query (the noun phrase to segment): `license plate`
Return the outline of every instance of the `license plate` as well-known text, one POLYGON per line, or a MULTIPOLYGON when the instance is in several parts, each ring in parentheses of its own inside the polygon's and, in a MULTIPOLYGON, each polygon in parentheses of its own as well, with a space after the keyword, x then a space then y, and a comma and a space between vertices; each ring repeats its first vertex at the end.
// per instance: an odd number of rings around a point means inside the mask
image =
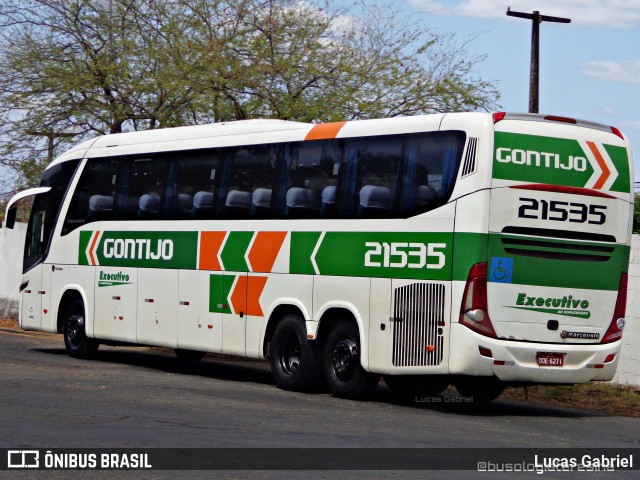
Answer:
POLYGON ((536 355, 537 363, 539 366, 550 367, 562 367, 564 364, 564 353, 554 353, 538 352, 536 355))

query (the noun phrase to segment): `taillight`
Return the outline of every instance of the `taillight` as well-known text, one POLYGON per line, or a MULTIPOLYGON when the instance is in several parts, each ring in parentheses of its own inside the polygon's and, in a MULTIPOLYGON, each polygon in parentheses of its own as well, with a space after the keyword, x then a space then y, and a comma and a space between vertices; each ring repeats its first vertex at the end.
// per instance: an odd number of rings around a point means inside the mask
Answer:
POLYGON ((460 313, 459 322, 474 331, 483 335, 496 338, 497 336, 489 318, 487 296, 487 262, 481 262, 472 266, 469 273, 464 292, 460 313))
POLYGON ((616 135, 622 139, 624 140, 624 137, 622 133, 618 128, 612 126, 610 127, 612 132, 612 133, 616 135))
POLYGON ((622 273, 621 275, 618 293, 612 320, 609 327, 602 340, 601 343, 610 343, 621 339, 624 327, 626 322, 625 321, 627 294, 628 275, 626 273, 622 273))
POLYGON ((504 119, 506 115, 506 112, 495 112, 497 113, 493 113, 493 118, 494 124, 495 124, 504 119))
POLYGON ((543 118, 546 120, 565 123, 576 124, 577 122, 576 120, 572 118, 553 115, 548 115, 543 118))

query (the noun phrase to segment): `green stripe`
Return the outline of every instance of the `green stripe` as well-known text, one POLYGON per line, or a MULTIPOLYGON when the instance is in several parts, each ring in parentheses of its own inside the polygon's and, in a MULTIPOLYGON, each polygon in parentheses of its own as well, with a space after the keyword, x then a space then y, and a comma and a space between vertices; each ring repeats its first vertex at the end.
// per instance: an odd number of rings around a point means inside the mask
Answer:
MULTIPOLYGON (((453 234, 440 232, 429 233, 419 232, 327 232, 318 247, 315 258, 319 274, 327 275, 388 278, 400 278, 430 280, 446 280, 451 279, 453 234)), ((319 232, 302 237, 292 236, 292 259, 302 257, 291 264, 291 273, 314 273, 311 258, 316 245, 312 242, 315 237, 319 237, 319 232)))
POLYGON ((303 274, 314 274, 315 272, 311 261, 312 253, 321 235, 321 232, 291 232, 290 263, 290 273, 303 274))
POLYGON ((609 145, 604 145, 604 147, 613 162, 615 167, 619 173, 619 176, 613 184, 611 190, 621 192, 631 192, 630 173, 629 163, 626 148, 609 145))
POLYGON ((211 274, 210 277, 210 287, 209 312, 216 313, 223 313, 230 314, 231 310, 229 298, 230 292, 236 277, 235 275, 211 274))
MULTIPOLYGON (((625 245, 606 243, 577 242, 573 245, 590 245, 614 248, 610 254, 599 252, 593 254, 600 256, 609 256, 608 261, 582 261, 539 258, 506 252, 506 248, 520 249, 524 252, 548 251, 565 252, 590 255, 589 251, 576 249, 572 250, 570 241, 553 240, 553 244, 563 244, 562 248, 527 247, 502 244, 502 238, 513 238, 512 236, 497 234, 489 234, 489 257, 513 258, 512 284, 516 284, 570 288, 578 288, 602 290, 618 290, 621 272, 627 272, 630 248, 625 245)), ((529 240, 540 240, 528 237, 529 240)))
POLYGON ((87 259, 86 251, 89 245, 91 237, 94 232, 92 231, 81 231, 79 240, 78 263, 80 265, 90 265, 88 257, 87 259))
POLYGON ((248 249, 250 243, 253 236, 254 232, 239 231, 237 232, 230 232, 220 256, 223 264, 223 270, 228 271, 247 272, 249 269, 244 257, 248 249))
POLYGON ((466 281, 471 267, 477 263, 487 261, 488 238, 488 234, 472 233, 463 233, 454 234, 453 265, 453 280, 466 281))
MULTIPOLYGON (((195 269, 197 256, 198 232, 177 232, 173 231, 165 232, 131 231, 106 231, 102 235, 95 254, 100 265, 105 266, 139 267, 146 268, 195 269)), ((88 240, 84 236, 93 232, 81 232, 81 239, 79 249, 79 256, 82 261, 88 240)), ((87 259, 84 259, 80 264, 88 264, 87 259)))
MULTIPOLYGON (((502 132, 495 132, 495 155, 493 165, 493 178, 499 179, 579 187, 585 187, 594 172, 593 168, 587 157, 577 140, 502 132), (528 160, 525 152, 531 152, 528 160)), ((630 193, 630 183, 629 162, 626 148, 612 145, 603 144, 618 173, 618 177, 611 187, 611 191, 630 193)))

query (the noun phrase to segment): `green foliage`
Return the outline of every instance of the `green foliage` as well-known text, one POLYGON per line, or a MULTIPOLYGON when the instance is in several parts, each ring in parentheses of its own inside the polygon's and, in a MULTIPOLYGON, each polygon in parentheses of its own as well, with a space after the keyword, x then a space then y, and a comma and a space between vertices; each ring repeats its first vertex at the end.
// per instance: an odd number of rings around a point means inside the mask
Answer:
POLYGON ((633 224, 633 233, 640 233, 640 195, 636 194, 635 197, 634 201, 633 224))
POLYGON ((20 187, 35 184, 42 169, 61 148, 99 134, 262 117, 317 122, 494 108, 498 95, 492 84, 475 78, 473 68, 482 58, 470 56, 454 37, 427 31, 416 23, 399 23, 394 4, 370 6, 356 5, 344 12, 327 0, 165 0, 0 0, 0 160, 18 174, 20 187))

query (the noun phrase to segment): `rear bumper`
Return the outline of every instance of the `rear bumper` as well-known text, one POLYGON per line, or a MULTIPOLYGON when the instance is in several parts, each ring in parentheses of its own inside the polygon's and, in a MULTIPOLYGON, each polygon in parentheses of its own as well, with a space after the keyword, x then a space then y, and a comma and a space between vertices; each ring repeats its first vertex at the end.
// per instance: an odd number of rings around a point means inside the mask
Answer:
POLYGON ((621 345, 620 341, 608 344, 586 344, 572 345, 517 342, 490 338, 480 335, 455 322, 451 327, 451 347, 450 374, 481 376, 494 376, 505 382, 560 383, 584 383, 596 380, 611 380, 615 374, 621 345), (538 366, 536 358, 537 352, 564 353, 564 365, 560 367, 556 366, 538 366), (491 351, 490 356, 480 354, 480 346, 491 351), (604 360, 611 354, 615 354, 615 359, 607 364, 604 360))

